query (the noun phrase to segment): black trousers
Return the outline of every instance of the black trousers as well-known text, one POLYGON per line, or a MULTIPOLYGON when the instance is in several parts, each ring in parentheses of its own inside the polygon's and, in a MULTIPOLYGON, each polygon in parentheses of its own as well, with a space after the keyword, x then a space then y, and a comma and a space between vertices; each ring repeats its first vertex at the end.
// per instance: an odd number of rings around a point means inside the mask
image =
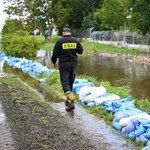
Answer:
POLYGON ((77 62, 75 61, 71 61, 69 62, 59 63, 59 67, 60 79, 64 93, 66 93, 68 91, 72 91, 73 87, 73 85, 75 78, 75 71, 77 64, 77 62))

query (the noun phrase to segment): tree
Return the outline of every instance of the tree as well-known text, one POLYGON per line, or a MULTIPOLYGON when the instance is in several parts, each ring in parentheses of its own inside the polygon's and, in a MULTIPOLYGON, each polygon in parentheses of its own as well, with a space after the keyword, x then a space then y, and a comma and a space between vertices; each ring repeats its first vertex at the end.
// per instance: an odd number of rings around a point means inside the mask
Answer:
POLYGON ((69 26, 68 22, 71 16, 70 13, 71 15, 72 9, 71 4, 72 0, 54 0, 53 3, 53 16, 55 24, 58 30, 59 34, 61 34, 64 26, 69 26))
POLYGON ((99 30, 100 28, 99 23, 100 25, 100 19, 95 17, 94 18, 94 13, 90 13, 89 15, 84 17, 82 23, 82 28, 85 29, 89 28, 94 27, 95 30, 99 30))
POLYGON ((24 25, 23 27, 22 22, 16 19, 12 19, 8 18, 5 22, 5 23, 2 29, 2 35, 8 34, 9 33, 13 33, 19 30, 23 30, 24 29, 24 25))
POLYGON ((48 28, 50 32, 49 32, 51 36, 52 30, 55 26, 61 32, 63 27, 65 26, 69 26, 69 27, 74 29, 76 28, 78 29, 82 27, 82 23, 84 18, 86 18, 86 16, 93 16, 89 14, 93 13, 96 10, 103 0, 37 0, 31 0, 33 1, 27 0, 3 0, 11 5, 7 6, 5 10, 8 15, 17 15, 29 30, 33 29, 38 28, 42 31, 43 31, 43 35, 47 38, 44 33, 45 29, 47 29, 48 28))
POLYGON ((147 32, 150 32, 150 20, 149 22, 150 16, 150 5, 149 1, 145 0, 133 0, 131 1, 132 9, 132 16, 131 20, 133 25, 137 30, 141 31, 144 36, 147 32))
MULTIPOLYGON (((94 19, 90 16, 92 16, 92 14, 100 4, 100 0, 54 0, 53 2, 54 8, 53 6, 54 14, 54 20, 57 27, 59 31, 60 34, 64 26, 68 26, 73 29, 79 29, 83 27, 85 28, 91 25, 89 25, 88 26, 84 20, 84 18, 86 21, 86 16, 88 16, 87 18, 94 19), (85 22, 86 25, 84 25, 85 22), (84 21, 84 23, 82 22, 84 21)), ((90 19, 90 21, 89 23, 92 21, 90 19)))
POLYGON ((69 19, 69 26, 73 28, 78 29, 82 27, 83 24, 84 26, 83 21, 85 22, 86 18, 91 18, 92 20, 92 14, 101 4, 103 0, 72 0, 71 6, 72 8, 71 17, 69 19))
MULTIPOLYGON (((7 6, 5 10, 5 12, 9 15, 15 15, 19 16, 19 18, 26 26, 31 27, 32 27, 32 30, 36 28, 38 28, 42 31, 45 38, 48 38, 48 36, 45 36, 44 31, 44 30, 47 26, 51 34, 54 26, 53 23, 53 13, 52 4, 52 0, 31 0, 33 1, 27 0, 4 0, 5 2, 11 4, 7 6)), ((44 40, 47 41, 49 40, 44 40)))
POLYGON ((104 0, 101 8, 96 11, 95 13, 95 17, 100 18, 101 22, 101 25, 100 26, 104 28, 116 30, 117 29, 124 28, 124 25, 128 24, 127 23, 127 18, 130 14, 130 1, 128 0, 104 0))

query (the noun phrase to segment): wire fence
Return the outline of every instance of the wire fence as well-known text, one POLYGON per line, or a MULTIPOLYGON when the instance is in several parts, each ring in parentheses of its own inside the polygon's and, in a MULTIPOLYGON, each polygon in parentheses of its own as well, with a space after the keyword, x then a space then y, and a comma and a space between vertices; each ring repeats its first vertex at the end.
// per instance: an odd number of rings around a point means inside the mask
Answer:
POLYGON ((88 40, 98 42, 105 44, 113 45, 118 47, 122 47, 130 49, 137 49, 150 53, 150 34, 146 34, 144 37, 143 35, 136 32, 132 32, 128 30, 123 30, 115 31, 117 30, 101 31, 94 31, 94 28, 89 28, 86 30, 73 30, 72 32, 73 36, 77 38, 81 41, 88 40))
POLYGON ((143 35, 136 32, 132 32, 128 30, 123 30, 115 31, 117 30, 101 31, 93 31, 94 28, 89 28, 86 30, 73 30, 73 36, 74 36, 80 39, 90 39, 94 41, 112 41, 122 44, 120 43, 129 44, 133 44, 146 45, 150 45, 150 34, 146 34, 144 37, 143 35))

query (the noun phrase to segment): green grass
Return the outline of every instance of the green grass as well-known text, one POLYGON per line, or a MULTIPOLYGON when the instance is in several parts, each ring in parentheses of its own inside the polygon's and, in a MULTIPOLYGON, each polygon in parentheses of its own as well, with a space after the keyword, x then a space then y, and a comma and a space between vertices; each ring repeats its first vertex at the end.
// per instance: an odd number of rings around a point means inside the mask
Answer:
POLYGON ((48 51, 52 51, 54 46, 54 45, 59 38, 59 37, 54 35, 50 37, 50 43, 45 44, 45 40, 44 36, 40 35, 38 36, 34 36, 37 40, 39 44, 40 49, 42 49, 48 51))
POLYGON ((84 48, 85 53, 86 52, 91 53, 103 52, 114 53, 126 53, 133 54, 137 54, 144 53, 140 51, 135 49, 131 49, 123 48, 116 47, 109 45, 103 44, 96 42, 92 42, 86 41, 82 44, 84 48))
MULTIPOLYGON (((94 54, 100 52, 115 53, 123 53, 134 54, 138 54, 143 53, 142 51, 135 49, 120 48, 109 45, 103 44, 97 42, 93 42, 85 41, 81 43, 84 49, 84 53, 85 55, 88 54, 94 54)), ((39 47, 44 50, 48 51, 52 51, 54 46, 56 42, 60 37, 56 36, 57 35, 52 35, 50 38, 50 43, 46 44, 45 45, 45 41, 44 36, 40 35, 41 36, 35 36, 36 40, 37 39, 39 43, 39 47)))

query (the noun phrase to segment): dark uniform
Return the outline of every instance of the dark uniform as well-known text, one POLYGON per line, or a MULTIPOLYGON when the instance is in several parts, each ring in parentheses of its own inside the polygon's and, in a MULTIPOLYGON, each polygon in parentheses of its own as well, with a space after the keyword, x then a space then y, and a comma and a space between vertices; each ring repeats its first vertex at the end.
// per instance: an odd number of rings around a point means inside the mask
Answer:
POLYGON ((55 45, 53 50, 53 54, 51 59, 52 59, 53 64, 55 64, 57 60, 58 57, 59 61, 59 66, 60 78, 62 86, 64 93, 69 92, 67 91, 72 91, 73 85, 73 83, 75 79, 75 71, 77 64, 77 53, 80 54, 84 53, 83 52, 83 48, 79 41, 71 36, 72 35, 65 35, 60 39, 59 39, 55 45))

